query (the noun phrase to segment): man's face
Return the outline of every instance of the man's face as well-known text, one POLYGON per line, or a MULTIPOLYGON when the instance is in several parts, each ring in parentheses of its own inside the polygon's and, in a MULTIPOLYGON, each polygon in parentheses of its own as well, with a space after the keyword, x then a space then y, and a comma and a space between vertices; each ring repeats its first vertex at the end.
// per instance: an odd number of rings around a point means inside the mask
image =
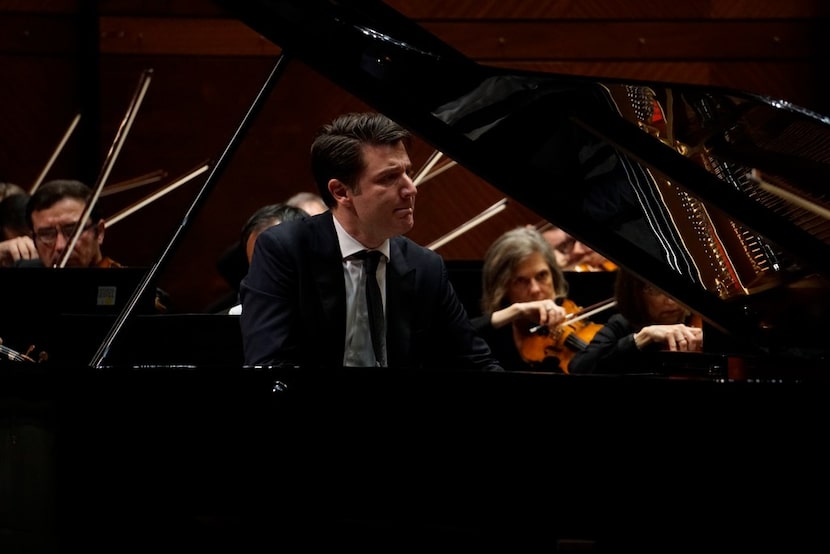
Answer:
MULTIPOLYGON (((35 244, 42 263, 47 267, 53 267, 59 264, 72 238, 71 228, 77 225, 86 205, 78 199, 72 198, 64 198, 48 208, 33 212, 31 217, 35 238, 35 244)), ((102 257, 100 246, 103 240, 104 225, 103 220, 94 225, 87 221, 84 232, 80 236, 67 262, 65 267, 89 267, 97 264, 102 257)))
POLYGON ((577 266, 584 265, 591 267, 601 265, 605 258, 584 244, 578 241, 561 229, 556 228, 547 230, 542 235, 553 248, 558 264, 562 270, 569 271, 574 270, 577 266))
POLYGON ((411 163, 403 142, 395 145, 369 146, 364 147, 364 158, 366 168, 360 177, 352 197, 353 206, 362 228, 362 235, 370 241, 366 244, 373 246, 392 236, 404 234, 411 230, 414 224, 414 206, 417 190, 410 176, 411 163))

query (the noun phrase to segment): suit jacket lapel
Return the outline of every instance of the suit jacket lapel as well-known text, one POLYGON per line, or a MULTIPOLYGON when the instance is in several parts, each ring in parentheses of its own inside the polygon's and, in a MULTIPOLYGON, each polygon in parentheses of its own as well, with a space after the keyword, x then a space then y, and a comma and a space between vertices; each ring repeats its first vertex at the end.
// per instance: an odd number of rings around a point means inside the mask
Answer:
POLYGON ((390 244, 390 260, 387 266, 386 276, 387 314, 394 314, 394 317, 387 317, 387 350, 389 367, 403 367, 407 365, 405 359, 409 354, 407 346, 411 343, 410 338, 412 330, 412 319, 413 307, 410 302, 417 297, 414 293, 415 285, 415 268, 409 264, 401 247, 402 241, 395 237, 390 244))
POLYGON ((316 315, 320 321, 320 334, 328 340, 337 340, 340 346, 341 356, 337 363, 342 363, 342 349, 345 342, 346 297, 341 255, 331 213, 327 212, 312 218, 311 224, 313 231, 309 255, 311 259, 311 266, 312 274, 304 277, 312 280, 317 291, 317 298, 322 299, 321 303, 322 313, 316 315))

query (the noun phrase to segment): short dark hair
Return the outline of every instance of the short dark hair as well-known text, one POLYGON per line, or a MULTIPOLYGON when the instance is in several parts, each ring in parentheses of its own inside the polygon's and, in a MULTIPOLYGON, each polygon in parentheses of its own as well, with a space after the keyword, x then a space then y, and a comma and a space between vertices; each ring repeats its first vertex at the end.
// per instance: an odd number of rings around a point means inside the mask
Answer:
POLYGON ((359 175, 365 168, 362 149, 364 145, 393 145, 403 141, 409 147, 411 140, 411 133, 384 115, 373 112, 354 112, 341 115, 319 129, 311 146, 311 170, 320 195, 328 207, 333 207, 335 202, 328 189, 328 181, 334 177, 353 189, 356 184, 359 175))
POLYGON ((240 245, 244 251, 247 241, 251 234, 264 228, 274 224, 308 217, 308 213, 303 209, 283 203, 277 203, 275 204, 265 205, 254 212, 245 223, 241 231, 240 238, 240 245))
MULTIPOLYGON (((29 198, 26 208, 26 220, 30 228, 32 228, 32 213, 49 208, 64 198, 74 198, 86 204, 92 196, 93 192, 91 188, 79 180, 65 179, 55 179, 42 184, 29 198)), ((99 207, 95 204, 89 216, 94 223, 104 217, 99 207)))
POLYGON ((8 230, 19 236, 26 235, 30 229, 30 225, 27 222, 26 215, 26 211, 29 195, 25 193, 21 193, 8 196, 0 200, 0 225, 4 230, 8 230))

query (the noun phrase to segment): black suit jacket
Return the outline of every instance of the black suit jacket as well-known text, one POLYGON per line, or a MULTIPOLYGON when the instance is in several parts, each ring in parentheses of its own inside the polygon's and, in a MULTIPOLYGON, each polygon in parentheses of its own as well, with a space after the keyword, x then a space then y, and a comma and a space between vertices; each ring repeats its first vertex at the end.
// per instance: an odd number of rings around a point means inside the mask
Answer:
MULTIPOLYGON (((251 266, 241 285, 242 314, 240 318, 246 365, 342 367, 345 341, 346 297, 342 260, 331 211, 317 216, 286 222, 268 229, 258 237, 251 266)), ((390 367, 411 368, 432 368, 453 367, 467 369, 501 370, 487 344, 474 330, 464 309, 449 281, 447 270, 440 256, 404 237, 393 237, 386 274, 387 350, 390 367)))

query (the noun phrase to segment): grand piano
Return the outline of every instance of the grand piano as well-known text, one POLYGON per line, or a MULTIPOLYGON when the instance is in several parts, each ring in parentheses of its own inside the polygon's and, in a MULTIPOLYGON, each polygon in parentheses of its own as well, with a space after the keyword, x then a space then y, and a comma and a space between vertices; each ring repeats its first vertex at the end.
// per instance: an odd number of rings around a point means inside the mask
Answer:
MULTIPOLYGON (((827 548, 828 455, 821 439, 830 415, 828 364, 830 245, 826 183, 830 182, 830 119, 784 101, 732 90, 667 83, 602 80, 500 69, 476 64, 379 1, 256 0, 221 2, 227 10, 283 49, 266 87, 277 85, 281 64, 297 59, 407 127, 437 150, 700 313, 718 341, 699 356, 662 356, 624 376, 468 372, 445 367, 422 371, 330 368, 320 372, 214 363, 185 348, 172 357, 152 352, 146 333, 156 316, 135 315, 135 302, 129 302, 86 362, 5 363, 0 368, 0 421, 3 429, 2 542, 4 552, 146 551, 150 548, 236 551, 327 548, 373 550, 476 548, 567 552, 786 551, 827 548)), ((136 288, 133 298, 143 298, 167 259, 169 247, 136 288)), ((220 159, 203 191, 222 173, 220 159)))

